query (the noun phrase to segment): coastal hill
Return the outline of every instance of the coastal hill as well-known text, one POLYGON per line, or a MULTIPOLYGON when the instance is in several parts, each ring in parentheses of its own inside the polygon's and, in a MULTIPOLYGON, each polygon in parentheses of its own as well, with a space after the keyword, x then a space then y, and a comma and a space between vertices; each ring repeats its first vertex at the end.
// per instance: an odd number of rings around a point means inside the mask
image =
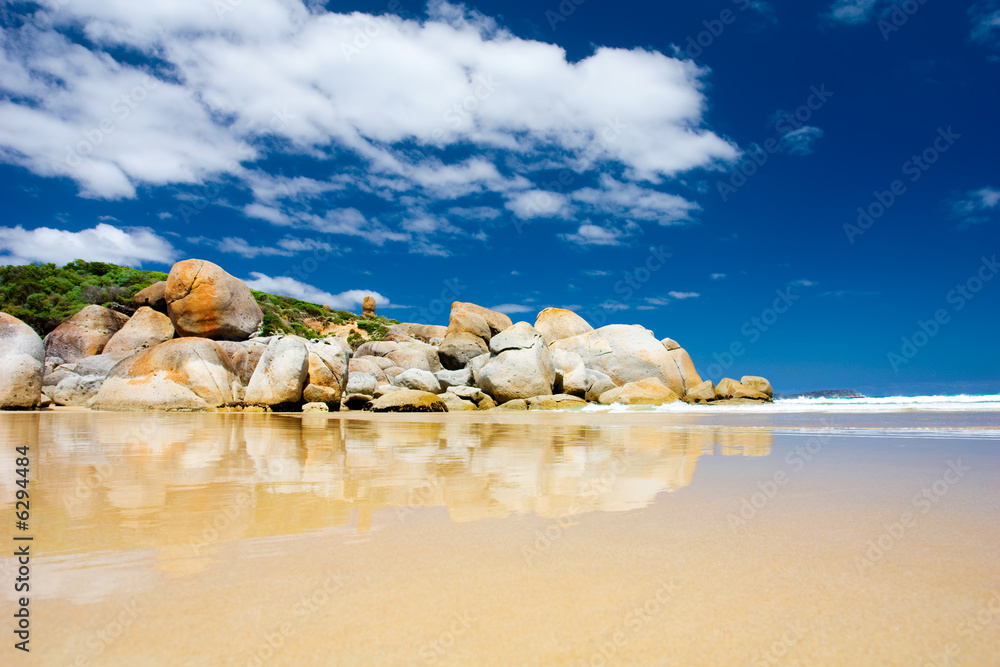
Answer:
MULTIPOLYGON (((60 267, 53 264, 0 266, 0 310, 14 316, 32 327, 43 337, 86 306, 96 304, 131 317, 140 306, 132 301, 135 294, 156 283, 167 279, 168 273, 140 270, 108 263, 77 260, 60 267)), ((307 339, 317 339, 331 333, 343 333, 355 347, 366 340, 381 340, 390 326, 399 322, 382 317, 363 318, 348 311, 338 310, 288 297, 250 290, 263 313, 262 335, 295 334, 307 339)))

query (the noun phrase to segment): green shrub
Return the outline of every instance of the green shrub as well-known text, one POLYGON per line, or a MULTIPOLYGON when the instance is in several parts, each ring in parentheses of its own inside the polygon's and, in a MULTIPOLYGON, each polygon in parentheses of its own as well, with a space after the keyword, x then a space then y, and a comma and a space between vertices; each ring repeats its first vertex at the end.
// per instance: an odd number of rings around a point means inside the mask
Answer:
MULTIPOLYGON (((27 323, 43 336, 88 305, 97 303, 131 315, 136 309, 131 300, 135 293, 168 277, 164 272, 139 270, 107 263, 76 260, 60 268, 54 264, 0 266, 0 309, 27 323)), ((327 310, 323 306, 288 297, 250 290, 264 313, 262 335, 287 334, 293 333, 310 339, 319 338, 320 334, 304 324, 306 319, 316 319, 325 324, 352 324, 358 321, 358 316, 346 310, 327 310)), ((397 322, 381 317, 357 323, 376 341, 384 336, 388 325, 397 322)))

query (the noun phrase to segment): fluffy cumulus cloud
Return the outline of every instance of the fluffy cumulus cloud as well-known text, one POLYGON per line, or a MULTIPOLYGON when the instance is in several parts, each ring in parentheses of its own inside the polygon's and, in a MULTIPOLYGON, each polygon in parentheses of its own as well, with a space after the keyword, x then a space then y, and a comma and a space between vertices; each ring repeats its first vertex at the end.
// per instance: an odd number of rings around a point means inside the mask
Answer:
POLYGON ((74 232, 44 227, 28 230, 21 227, 0 227, 0 264, 52 263, 62 265, 77 259, 106 262, 135 267, 140 267, 143 262, 170 264, 178 258, 178 253, 171 243, 148 228, 119 228, 105 223, 101 223, 92 228, 74 232))
POLYGON ((513 193, 505 206, 520 218, 529 219, 541 217, 547 218, 558 217, 566 217, 570 214, 569 198, 560 193, 538 190, 531 190, 525 192, 513 193))
POLYGON ((335 309, 355 309, 362 304, 364 297, 370 295, 374 297, 379 308, 398 308, 402 307, 391 303, 388 298, 377 292, 365 290, 350 290, 335 294, 330 293, 290 277, 272 277, 260 272, 251 272, 251 279, 245 280, 246 284, 252 289, 295 298, 308 302, 327 305, 335 309))
POLYGON ((381 14, 329 12, 298 0, 244 0, 234 3, 193 0, 41 0, 41 8, 0 30, 0 159, 43 176, 70 178, 84 197, 111 199, 140 197, 148 186, 190 187, 223 182, 243 192, 242 213, 274 224, 358 237, 373 243, 410 242, 414 251, 434 254, 435 238, 456 232, 443 225, 410 230, 402 223, 455 208, 469 212, 463 231, 474 238, 500 198, 514 215, 571 217, 575 205, 612 215, 664 222, 683 219, 695 205, 662 191, 675 176, 695 169, 714 169, 737 158, 739 149, 703 125, 705 72, 692 62, 643 49, 597 48, 592 55, 574 63, 558 45, 520 38, 481 14, 441 0, 432 0, 422 21, 381 14), (597 191, 553 195, 536 209, 531 204, 545 188, 535 175, 546 169, 619 174, 623 180, 602 182, 597 191), (267 171, 273 157, 300 161, 309 177, 285 177, 267 171), (358 201, 367 198, 380 213, 376 219, 358 201))

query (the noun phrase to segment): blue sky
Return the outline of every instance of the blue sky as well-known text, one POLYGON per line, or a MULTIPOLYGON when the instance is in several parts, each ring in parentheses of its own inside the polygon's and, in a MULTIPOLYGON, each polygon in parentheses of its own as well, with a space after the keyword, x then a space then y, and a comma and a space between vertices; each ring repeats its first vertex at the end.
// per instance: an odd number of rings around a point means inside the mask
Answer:
POLYGON ((529 321, 545 306, 573 307, 593 324, 638 323, 682 343, 707 379, 761 373, 781 392, 845 386, 874 394, 1000 392, 1000 357, 996 345, 1000 292, 993 259, 1000 248, 1000 134, 1000 2, 730 0, 694 3, 600 2, 303 2, 292 0, 55 0, 0 3, 0 49, 0 263, 101 260, 160 270, 188 256, 210 259, 258 288, 357 310, 363 294, 376 293, 382 314, 402 320, 445 324, 451 300, 472 301, 529 321))

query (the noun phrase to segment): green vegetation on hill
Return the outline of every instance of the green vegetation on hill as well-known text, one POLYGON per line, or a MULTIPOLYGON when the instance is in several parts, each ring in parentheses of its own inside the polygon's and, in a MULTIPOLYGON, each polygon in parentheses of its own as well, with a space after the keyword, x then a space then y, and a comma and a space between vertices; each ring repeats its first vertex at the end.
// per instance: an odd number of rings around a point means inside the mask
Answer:
POLYGON ((251 290, 264 314, 262 335, 269 335, 277 333, 289 333, 311 339, 321 337, 320 333, 305 324, 305 320, 313 320, 323 326, 330 325, 347 325, 352 324, 368 333, 369 339, 381 340, 387 331, 389 325, 398 323, 398 321, 378 316, 369 320, 363 320, 349 311, 328 309, 322 306, 289 297, 251 290))
MULTIPOLYGON (((24 321, 43 336, 87 305, 97 304, 131 315, 138 307, 131 301, 134 293, 168 277, 164 272, 147 271, 105 263, 76 260, 62 267, 52 264, 34 265, 0 266, 0 309, 24 321)), ((357 315, 343 310, 328 310, 322 306, 292 298, 251 290, 264 314, 263 335, 282 333, 294 334, 309 338, 319 338, 320 334, 305 324, 305 320, 314 320, 322 325, 337 324, 352 324, 368 333, 371 339, 379 340, 383 338, 389 326, 398 322, 379 316, 371 320, 359 320, 357 315)))
POLYGON ((96 304, 129 314, 136 310, 130 298, 138 291, 158 281, 165 280, 167 273, 139 270, 107 263, 76 260, 60 268, 56 264, 0 266, 0 309, 27 323, 43 336, 87 305, 96 304))

